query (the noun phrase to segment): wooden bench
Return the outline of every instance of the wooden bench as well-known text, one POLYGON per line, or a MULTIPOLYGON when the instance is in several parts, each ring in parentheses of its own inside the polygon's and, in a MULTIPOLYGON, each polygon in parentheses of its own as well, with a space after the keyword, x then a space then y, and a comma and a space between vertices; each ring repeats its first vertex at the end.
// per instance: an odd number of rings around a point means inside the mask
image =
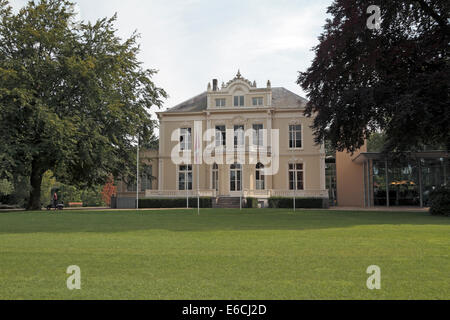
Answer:
POLYGON ((70 202, 68 203, 69 207, 82 207, 83 205, 83 203, 81 202, 70 202))

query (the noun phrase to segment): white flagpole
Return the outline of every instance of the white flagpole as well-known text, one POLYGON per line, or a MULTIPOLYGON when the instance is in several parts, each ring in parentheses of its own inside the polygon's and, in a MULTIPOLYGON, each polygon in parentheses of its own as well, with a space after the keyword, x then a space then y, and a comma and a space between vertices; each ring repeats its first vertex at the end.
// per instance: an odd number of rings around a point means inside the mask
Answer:
POLYGON ((199 163, 200 165, 200 159, 199 155, 200 151, 200 140, 199 142, 200 136, 200 129, 199 124, 197 121, 194 125, 194 162, 197 166, 197 203, 198 215, 200 215, 200 176, 199 172, 200 168, 199 163))
POLYGON ((198 200, 197 198, 198 206, 198 215, 200 215, 200 186, 199 188, 200 181, 199 176, 200 178, 199 171, 199 164, 197 164, 197 196, 198 200))
MULTIPOLYGON (((189 169, 189 165, 188 163, 186 168, 187 170, 185 174, 185 181, 186 197, 186 204, 188 210, 189 208, 189 195, 188 193, 189 189, 188 191, 189 181, 189 172, 188 167, 189 169)), ((189 161, 188 162, 189 164, 189 161)))
POLYGON ((297 168, 295 163, 294 172, 294 177, 295 175, 294 181, 295 184, 294 189, 294 213, 296 210, 296 199, 297 183, 297 170, 296 172, 297 168))
POLYGON ((139 210, 139 175, 139 134, 138 132, 137 141, 137 168, 136 185, 137 188, 136 193, 136 209, 139 210))

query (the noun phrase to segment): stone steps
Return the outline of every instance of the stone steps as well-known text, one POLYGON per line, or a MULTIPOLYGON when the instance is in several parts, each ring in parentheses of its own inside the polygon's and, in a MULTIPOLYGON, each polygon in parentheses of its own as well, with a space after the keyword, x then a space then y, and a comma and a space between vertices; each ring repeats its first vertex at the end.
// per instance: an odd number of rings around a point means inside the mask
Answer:
POLYGON ((217 201, 213 201, 213 208, 240 208, 240 198, 238 197, 220 197, 215 200, 217 201))

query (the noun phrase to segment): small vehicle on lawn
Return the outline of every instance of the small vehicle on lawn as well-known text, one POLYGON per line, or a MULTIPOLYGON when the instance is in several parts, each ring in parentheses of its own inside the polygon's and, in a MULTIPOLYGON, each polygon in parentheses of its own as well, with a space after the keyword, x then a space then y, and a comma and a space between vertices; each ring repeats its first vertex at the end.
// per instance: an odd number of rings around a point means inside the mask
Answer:
POLYGON ((58 188, 52 188, 51 192, 50 203, 46 208, 49 212, 51 209, 58 210, 63 210, 64 208, 64 202, 61 198, 61 190, 58 188))

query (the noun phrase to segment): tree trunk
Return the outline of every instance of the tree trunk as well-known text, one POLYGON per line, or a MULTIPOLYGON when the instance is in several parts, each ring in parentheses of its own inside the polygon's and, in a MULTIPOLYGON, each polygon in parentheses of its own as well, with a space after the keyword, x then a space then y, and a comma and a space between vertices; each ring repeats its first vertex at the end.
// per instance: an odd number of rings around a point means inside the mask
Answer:
POLYGON ((30 179, 31 188, 30 197, 28 203, 27 210, 40 210, 42 209, 42 205, 40 200, 41 194, 41 185, 44 172, 45 171, 41 168, 36 160, 33 160, 32 165, 32 169, 30 179))

